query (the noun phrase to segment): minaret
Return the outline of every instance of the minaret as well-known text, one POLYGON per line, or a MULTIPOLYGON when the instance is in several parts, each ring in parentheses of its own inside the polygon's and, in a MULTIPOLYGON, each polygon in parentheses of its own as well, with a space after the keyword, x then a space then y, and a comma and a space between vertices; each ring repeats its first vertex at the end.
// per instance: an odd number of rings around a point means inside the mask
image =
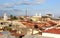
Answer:
POLYGON ((38 16, 37 12, 35 16, 38 16))
POLYGON ((41 18, 41 13, 39 15, 41 18))
POLYGON ((7 21, 7 16, 5 12, 4 15, 4 21, 7 21))
POLYGON ((54 17, 54 13, 52 16, 54 17))

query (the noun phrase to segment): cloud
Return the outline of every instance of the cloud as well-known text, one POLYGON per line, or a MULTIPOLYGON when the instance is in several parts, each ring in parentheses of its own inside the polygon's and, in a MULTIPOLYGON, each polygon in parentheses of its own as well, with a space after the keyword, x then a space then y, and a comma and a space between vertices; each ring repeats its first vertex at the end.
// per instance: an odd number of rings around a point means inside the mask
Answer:
POLYGON ((33 0, 27 1, 29 0, 24 0, 24 2, 29 4, 32 5, 41 4, 45 2, 45 0, 33 0))
POLYGON ((34 3, 39 4, 44 3, 45 0, 34 0, 34 3))
POLYGON ((21 0, 23 1, 19 0, 17 1, 19 2, 15 2, 15 1, 11 3, 8 3, 0 4, 0 8, 13 8, 14 6, 25 5, 35 5, 43 3, 45 0, 21 0))
POLYGON ((24 0, 21 2, 16 2, 15 5, 36 5, 41 4, 45 2, 45 0, 24 0))
POLYGON ((4 4, 0 4, 0 8, 11 8, 15 5, 14 4, 6 3, 4 4))

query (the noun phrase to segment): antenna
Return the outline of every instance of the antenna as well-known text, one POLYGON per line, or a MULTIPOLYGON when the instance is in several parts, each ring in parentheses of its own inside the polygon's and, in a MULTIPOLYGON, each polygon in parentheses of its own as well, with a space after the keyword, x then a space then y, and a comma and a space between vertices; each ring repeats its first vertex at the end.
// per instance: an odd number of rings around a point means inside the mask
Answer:
POLYGON ((27 17, 27 8, 25 12, 26 14, 27 17))

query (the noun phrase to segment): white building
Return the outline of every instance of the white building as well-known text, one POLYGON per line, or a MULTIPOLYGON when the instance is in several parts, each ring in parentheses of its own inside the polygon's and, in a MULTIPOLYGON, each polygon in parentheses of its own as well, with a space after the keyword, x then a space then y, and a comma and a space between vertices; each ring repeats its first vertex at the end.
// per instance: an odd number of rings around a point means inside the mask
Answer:
POLYGON ((42 33, 42 36, 44 36, 48 37, 46 36, 56 38, 60 38, 60 34, 56 34, 48 33, 42 33))
POLYGON ((6 21, 7 21, 8 18, 6 13, 4 13, 4 17, 3 20, 6 21))

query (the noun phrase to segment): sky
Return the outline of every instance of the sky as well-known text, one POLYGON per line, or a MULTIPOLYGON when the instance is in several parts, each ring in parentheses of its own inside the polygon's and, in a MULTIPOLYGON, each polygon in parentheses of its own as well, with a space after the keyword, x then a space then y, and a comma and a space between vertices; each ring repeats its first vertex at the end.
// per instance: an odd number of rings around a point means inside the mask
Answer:
POLYGON ((55 16, 60 16, 60 0, 0 0, 0 16, 1 16, 5 13, 7 13, 9 15, 14 15, 18 16, 21 15, 25 15, 26 13, 26 9, 27 11, 27 12, 29 16, 34 15, 37 13, 39 14, 42 13, 40 14, 45 15, 49 13, 54 15, 55 16))

